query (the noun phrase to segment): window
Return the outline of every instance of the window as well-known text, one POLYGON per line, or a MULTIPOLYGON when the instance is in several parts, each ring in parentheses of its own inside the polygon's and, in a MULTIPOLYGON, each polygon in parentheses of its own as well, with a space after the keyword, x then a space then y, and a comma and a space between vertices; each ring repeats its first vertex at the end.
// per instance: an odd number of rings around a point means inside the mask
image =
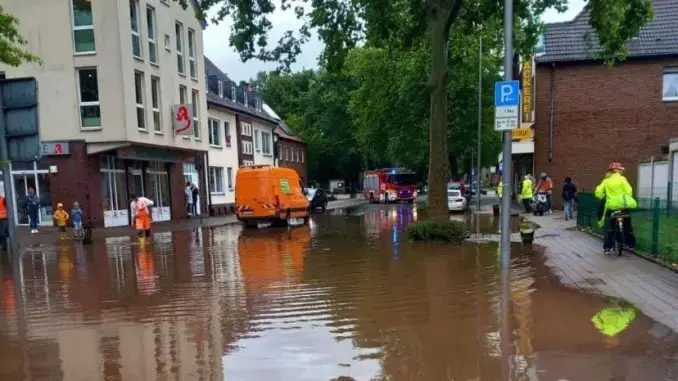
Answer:
POLYGON ((232 167, 228 167, 227 170, 227 186, 229 191, 233 191, 233 169, 232 167))
POLYGON ((231 98, 233 102, 236 102, 237 100, 236 88, 234 85, 231 89, 231 98))
POLYGON ((93 18, 91 6, 91 1, 87 0, 72 0, 72 18, 73 16, 72 22, 73 34, 75 53, 85 54, 88 53, 95 53, 96 49, 94 34, 93 18))
POLYGON ((194 139, 201 139, 200 131, 199 116, 200 109, 199 98, 199 92, 196 90, 192 90, 192 98, 191 98, 193 106, 193 110, 194 132, 194 139))
POLYGON ((209 186, 211 193, 224 193, 224 184, 223 171, 223 167, 209 167, 209 186))
POLYGON ((160 101, 161 87, 160 78, 156 77, 151 77, 151 84, 152 106, 153 119, 154 131, 157 133, 162 133, 162 128, 160 106, 160 101))
POLYGON ((248 107, 248 94, 245 90, 244 95, 244 103, 245 107, 248 107))
POLYGON ((251 124, 245 122, 241 122, 241 135, 244 136, 252 136, 252 128, 251 124))
POLYGON ((299 150, 297 149, 295 149, 295 162, 299 162, 300 161, 299 154, 299 150))
POLYGON ((252 142, 248 141, 243 141, 242 144, 242 150, 244 154, 252 155, 253 153, 253 149, 252 142))
POLYGON ((678 68, 674 68, 670 69, 665 69, 663 76, 663 82, 662 101, 678 101, 678 68))
POLYGON ((187 89, 185 86, 181 85, 179 87, 179 104, 182 105, 186 105, 187 103, 187 89))
POLYGON ((185 74, 185 69, 184 64, 185 66, 183 51, 183 25, 177 22, 175 25, 175 36, 176 40, 177 58, 177 69, 179 74, 185 74))
POLYGON ((303 148, 300 152, 301 159, 301 163, 304 163, 305 161, 304 156, 304 152, 303 148))
POLYGON ((142 56, 142 52, 140 35, 139 16, 139 5, 138 0, 130 0, 130 15, 131 23, 132 43, 133 53, 134 57, 141 58, 142 56))
POLYGON ((224 94, 223 93, 223 83, 220 79, 218 82, 218 94, 220 98, 223 98, 224 94))
POLYGON ((189 70, 189 74, 192 79, 197 79, 196 55, 195 32, 189 28, 188 31, 188 36, 189 70))
POLYGON ((157 64, 157 44, 155 16, 155 8, 148 6, 146 11, 147 23, 147 33, 149 49, 149 61, 154 64, 157 64))
POLYGON ((262 131, 261 134, 262 153, 265 155, 271 155, 272 153, 272 135, 270 132, 266 132, 262 131))
POLYGON ((84 128, 101 126, 101 119, 99 98, 98 89, 98 77, 96 68, 89 68, 85 69, 77 69, 78 79, 79 105, 80 109, 81 125, 84 128))
POLYGON ((243 162, 242 166, 253 166, 254 164, 254 162, 249 160, 243 160, 243 162))
POLYGON ((136 108, 138 128, 146 131, 146 117, 144 105, 144 73, 136 71, 134 74, 135 84, 135 90, 136 108))
POLYGON ((255 151, 259 152, 261 149, 261 131, 257 129, 255 129, 254 132, 254 147, 255 151))
POLYGON ((169 52, 170 50, 171 52, 171 40, 170 35, 166 34, 164 36, 165 46, 165 50, 169 52))
POLYGON ((257 97, 256 99, 255 97, 255 104, 256 108, 258 111, 262 111, 262 102, 261 98, 257 97))
POLYGON ((220 121, 216 119, 211 119, 211 117, 208 121, 209 129, 209 145, 216 147, 222 147, 220 139, 220 121))
POLYGON ((226 147, 231 147, 231 140, 230 125, 229 123, 225 121, 224 124, 224 138, 226 147))

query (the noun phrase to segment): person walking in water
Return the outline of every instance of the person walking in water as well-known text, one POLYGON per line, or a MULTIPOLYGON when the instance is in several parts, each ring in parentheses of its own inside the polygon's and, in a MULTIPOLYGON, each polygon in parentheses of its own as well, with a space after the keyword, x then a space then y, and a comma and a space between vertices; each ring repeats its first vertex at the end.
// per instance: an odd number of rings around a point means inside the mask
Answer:
POLYGON ((73 203, 73 207, 71 211, 71 220, 73 225, 74 231, 74 239, 78 240, 82 240, 84 237, 84 233, 82 224, 83 222, 83 211, 79 203, 77 201, 73 203))
POLYGON ((35 189, 30 186, 28 190, 28 194, 26 197, 27 210, 29 219, 29 225, 32 233, 38 233, 39 211, 40 201, 39 197, 35 193, 35 189))
POLYGON ((531 178, 530 174, 526 174, 522 182, 521 191, 521 199, 523 203, 525 209, 525 213, 531 213, 531 204, 533 197, 533 183, 530 178, 531 178))
POLYGON ((136 201, 137 211, 135 222, 137 233, 139 238, 149 238, 151 234, 151 218, 148 204, 141 200, 136 201))
POLYGON ((67 221, 69 220, 69 216, 67 212, 63 208, 63 204, 58 202, 57 207, 57 211, 54 213, 53 217, 59 230, 60 234, 60 239, 63 240, 69 239, 66 231, 67 221))
POLYGON ((565 219, 568 220, 573 219, 574 204, 576 200, 577 196, 577 190, 576 186, 572 181, 571 177, 566 177, 563 187, 562 191, 562 195, 564 203, 564 207, 565 219))

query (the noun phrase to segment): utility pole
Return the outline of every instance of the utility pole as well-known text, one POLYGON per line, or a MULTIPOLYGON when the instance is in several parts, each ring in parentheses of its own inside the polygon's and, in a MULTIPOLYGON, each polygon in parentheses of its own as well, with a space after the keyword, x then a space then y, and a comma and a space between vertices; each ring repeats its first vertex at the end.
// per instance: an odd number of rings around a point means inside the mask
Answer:
POLYGON ((481 133, 482 127, 482 72, 483 68, 482 63, 483 59, 482 40, 482 35, 479 39, 479 61, 478 84, 478 119, 477 142, 478 161, 477 166, 477 172, 476 176, 478 180, 477 193, 477 210, 480 211, 481 209, 481 195, 480 188, 481 184, 480 177, 482 162, 482 131, 481 133))
MULTIPOLYGON (((510 265, 511 241, 511 202, 512 194, 511 190, 512 186, 512 131, 503 131, 503 152, 502 159, 503 163, 502 168, 503 193, 501 203, 501 240, 500 244, 501 250, 501 266, 508 268, 510 265)), ((512 42, 513 22, 513 0, 504 0, 504 46, 505 50, 504 65, 504 81, 511 81, 513 74, 513 46, 512 42)))

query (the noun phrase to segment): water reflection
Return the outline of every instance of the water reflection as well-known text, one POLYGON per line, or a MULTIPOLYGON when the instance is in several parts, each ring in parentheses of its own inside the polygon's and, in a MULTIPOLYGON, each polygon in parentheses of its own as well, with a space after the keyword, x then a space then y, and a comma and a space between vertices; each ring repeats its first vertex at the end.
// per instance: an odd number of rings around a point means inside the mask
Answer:
POLYGON ((661 380, 678 370, 673 354, 678 350, 676 335, 634 310, 635 318, 615 333, 613 342, 591 321, 598 315, 616 322, 613 301, 562 287, 546 267, 539 252, 516 245, 511 273, 511 337, 502 338, 500 274, 496 244, 455 246, 436 244, 411 245, 404 240, 404 227, 418 218, 417 211, 408 205, 370 207, 358 215, 316 215, 311 226, 293 229, 242 230, 238 225, 156 234, 144 243, 124 236, 88 247, 69 243, 36 248, 16 264, 2 263, 0 289, 0 379, 12 381, 26 379, 63 380, 346 380, 499 380, 506 365, 510 380, 605 380, 620 376, 630 380, 661 380))

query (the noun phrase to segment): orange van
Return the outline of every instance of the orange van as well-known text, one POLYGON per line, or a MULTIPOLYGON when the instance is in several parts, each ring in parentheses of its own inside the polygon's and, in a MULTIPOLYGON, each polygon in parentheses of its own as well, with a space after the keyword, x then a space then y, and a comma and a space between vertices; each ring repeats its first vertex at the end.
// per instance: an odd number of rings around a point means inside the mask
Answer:
POLYGON ((250 166, 241 168, 237 171, 236 178, 235 197, 236 215, 239 220, 249 225, 271 222, 276 223, 280 222, 298 225, 307 223, 309 216, 309 203, 302 191, 299 175, 293 169, 268 166, 250 166))

